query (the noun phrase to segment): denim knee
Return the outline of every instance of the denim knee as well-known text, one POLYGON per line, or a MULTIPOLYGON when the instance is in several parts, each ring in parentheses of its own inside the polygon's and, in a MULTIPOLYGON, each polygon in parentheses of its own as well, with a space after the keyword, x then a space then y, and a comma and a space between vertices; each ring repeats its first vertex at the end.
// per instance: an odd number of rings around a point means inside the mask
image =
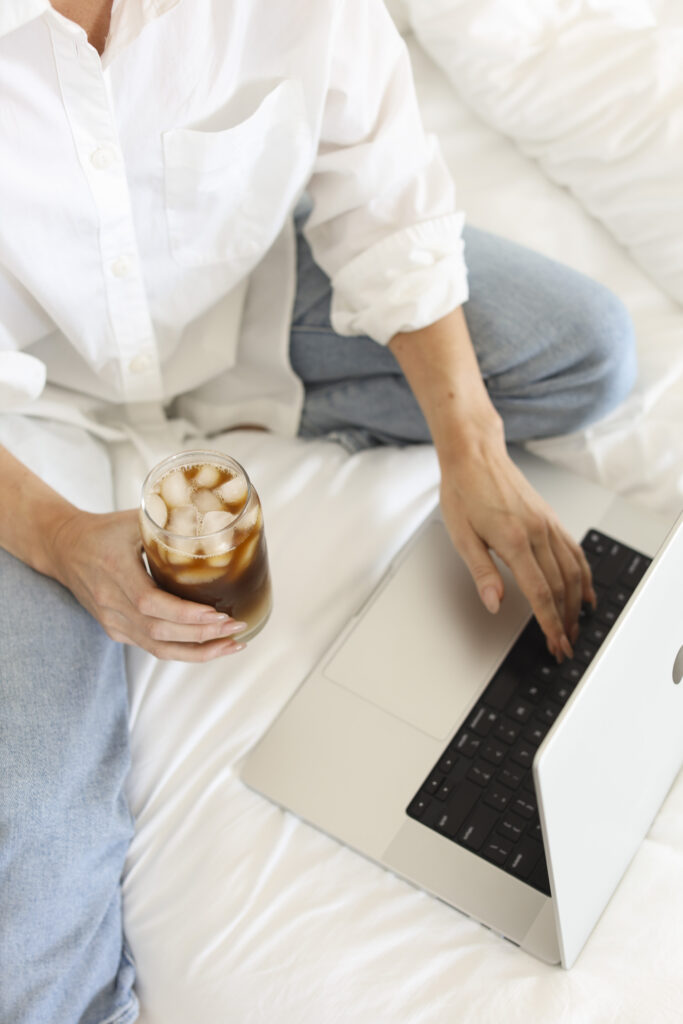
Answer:
POLYGON ((584 381, 585 417, 586 424, 605 416, 624 400, 634 387, 637 375, 636 337, 631 317, 622 300, 609 289, 595 282, 591 294, 581 309, 580 323, 575 324, 577 335, 581 337, 583 346, 583 371, 581 375, 584 381))

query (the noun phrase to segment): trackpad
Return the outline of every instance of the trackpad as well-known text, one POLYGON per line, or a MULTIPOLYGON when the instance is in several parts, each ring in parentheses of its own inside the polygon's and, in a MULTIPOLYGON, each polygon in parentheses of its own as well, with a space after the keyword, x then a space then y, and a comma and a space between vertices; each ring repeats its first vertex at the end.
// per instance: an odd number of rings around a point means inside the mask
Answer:
POLYGON ((503 568, 506 595, 498 614, 492 617, 483 607, 468 572, 454 549, 442 522, 430 522, 396 570, 362 614, 324 670, 324 676, 437 739, 446 738, 482 691, 530 613, 527 604, 508 571, 503 568))

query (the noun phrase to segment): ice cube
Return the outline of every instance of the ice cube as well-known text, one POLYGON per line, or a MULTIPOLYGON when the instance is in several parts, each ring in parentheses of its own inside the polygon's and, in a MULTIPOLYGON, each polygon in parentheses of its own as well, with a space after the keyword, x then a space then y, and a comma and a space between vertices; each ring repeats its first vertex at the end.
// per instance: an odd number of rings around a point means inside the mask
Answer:
POLYGON ((252 502, 248 508, 243 512, 238 522, 237 527, 243 536, 257 530, 261 523, 261 512, 260 507, 256 502, 252 502))
MULTIPOLYGON (((159 550, 170 564, 175 565, 189 566, 194 562, 195 550, 185 550, 180 547, 175 547, 171 548, 165 545, 158 545, 159 550)), ((194 539, 178 538, 174 540, 174 544, 180 544, 184 546, 194 545, 198 542, 194 539)))
POLYGON ((145 508, 149 516, 154 523, 161 528, 164 528, 168 519, 168 509, 162 497, 157 492, 153 492, 145 498, 145 508))
POLYGON ((213 582, 222 575, 221 569, 202 565, 203 566, 189 567, 174 574, 174 578, 177 583, 183 585, 193 585, 213 582))
POLYGON ((231 522, 233 518, 231 514, 223 510, 219 511, 213 510, 205 513, 202 517, 200 532, 202 536, 215 533, 225 529, 231 522))
POLYGON ((178 507, 190 504, 192 490, 191 485, 186 478, 182 469, 178 469, 170 472, 162 478, 159 489, 160 493, 168 508, 172 509, 178 507))
POLYGON ((207 565, 224 568, 228 565, 232 558, 233 554, 233 550, 228 550, 218 554, 216 554, 206 558, 207 565))
POLYGON ((194 479, 197 487, 212 489, 217 485, 221 477, 221 472, 216 466, 209 464, 202 464, 199 468, 197 473, 194 479))
POLYGON ((197 535, 198 531, 200 518, 197 509, 191 503, 171 508, 167 529, 171 533, 183 537, 193 537, 197 535))
POLYGON ((201 513, 207 513, 213 511, 219 511, 224 509, 223 503, 220 497, 211 490, 205 488, 197 491, 192 495, 192 502, 201 513))
POLYGON ((250 565, 257 548, 259 540, 259 534, 255 534, 242 544, 238 550, 235 570, 234 574, 235 578, 243 574, 250 565))
POLYGON ((238 477, 232 477, 216 488, 216 492, 226 505, 242 507, 247 497, 247 488, 244 480, 238 477))
POLYGON ((151 547, 155 534, 148 518, 140 510, 139 515, 139 522, 140 530, 143 542, 146 548, 151 547))

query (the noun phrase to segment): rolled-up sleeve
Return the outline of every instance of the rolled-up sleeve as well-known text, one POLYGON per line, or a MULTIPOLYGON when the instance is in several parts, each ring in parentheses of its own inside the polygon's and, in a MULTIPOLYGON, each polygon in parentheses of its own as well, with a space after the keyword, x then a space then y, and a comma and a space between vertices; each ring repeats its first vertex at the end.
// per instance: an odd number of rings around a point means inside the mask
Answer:
POLYGON ((342 335, 366 334, 384 344, 400 331, 415 330, 434 322, 467 300, 467 276, 461 235, 464 218, 456 209, 454 184, 443 160, 436 139, 425 133, 420 117, 408 52, 380 0, 346 0, 339 4, 318 153, 309 187, 313 208, 304 230, 316 260, 332 280, 332 327, 342 335))
POLYGON ((0 413, 9 412, 39 397, 45 387, 46 377, 46 366, 42 361, 32 355, 14 350, 0 350, 0 413))

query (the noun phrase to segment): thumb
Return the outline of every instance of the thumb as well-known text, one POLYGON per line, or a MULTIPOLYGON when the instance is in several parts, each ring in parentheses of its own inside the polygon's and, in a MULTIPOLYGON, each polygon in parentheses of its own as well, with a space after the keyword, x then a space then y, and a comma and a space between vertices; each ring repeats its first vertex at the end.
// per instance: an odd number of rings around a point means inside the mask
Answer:
POLYGON ((504 595, 504 586, 502 578, 490 554, 487 546, 475 532, 469 526, 460 535, 454 543, 464 560, 477 588, 481 601, 489 612, 493 614, 497 613, 504 595))

